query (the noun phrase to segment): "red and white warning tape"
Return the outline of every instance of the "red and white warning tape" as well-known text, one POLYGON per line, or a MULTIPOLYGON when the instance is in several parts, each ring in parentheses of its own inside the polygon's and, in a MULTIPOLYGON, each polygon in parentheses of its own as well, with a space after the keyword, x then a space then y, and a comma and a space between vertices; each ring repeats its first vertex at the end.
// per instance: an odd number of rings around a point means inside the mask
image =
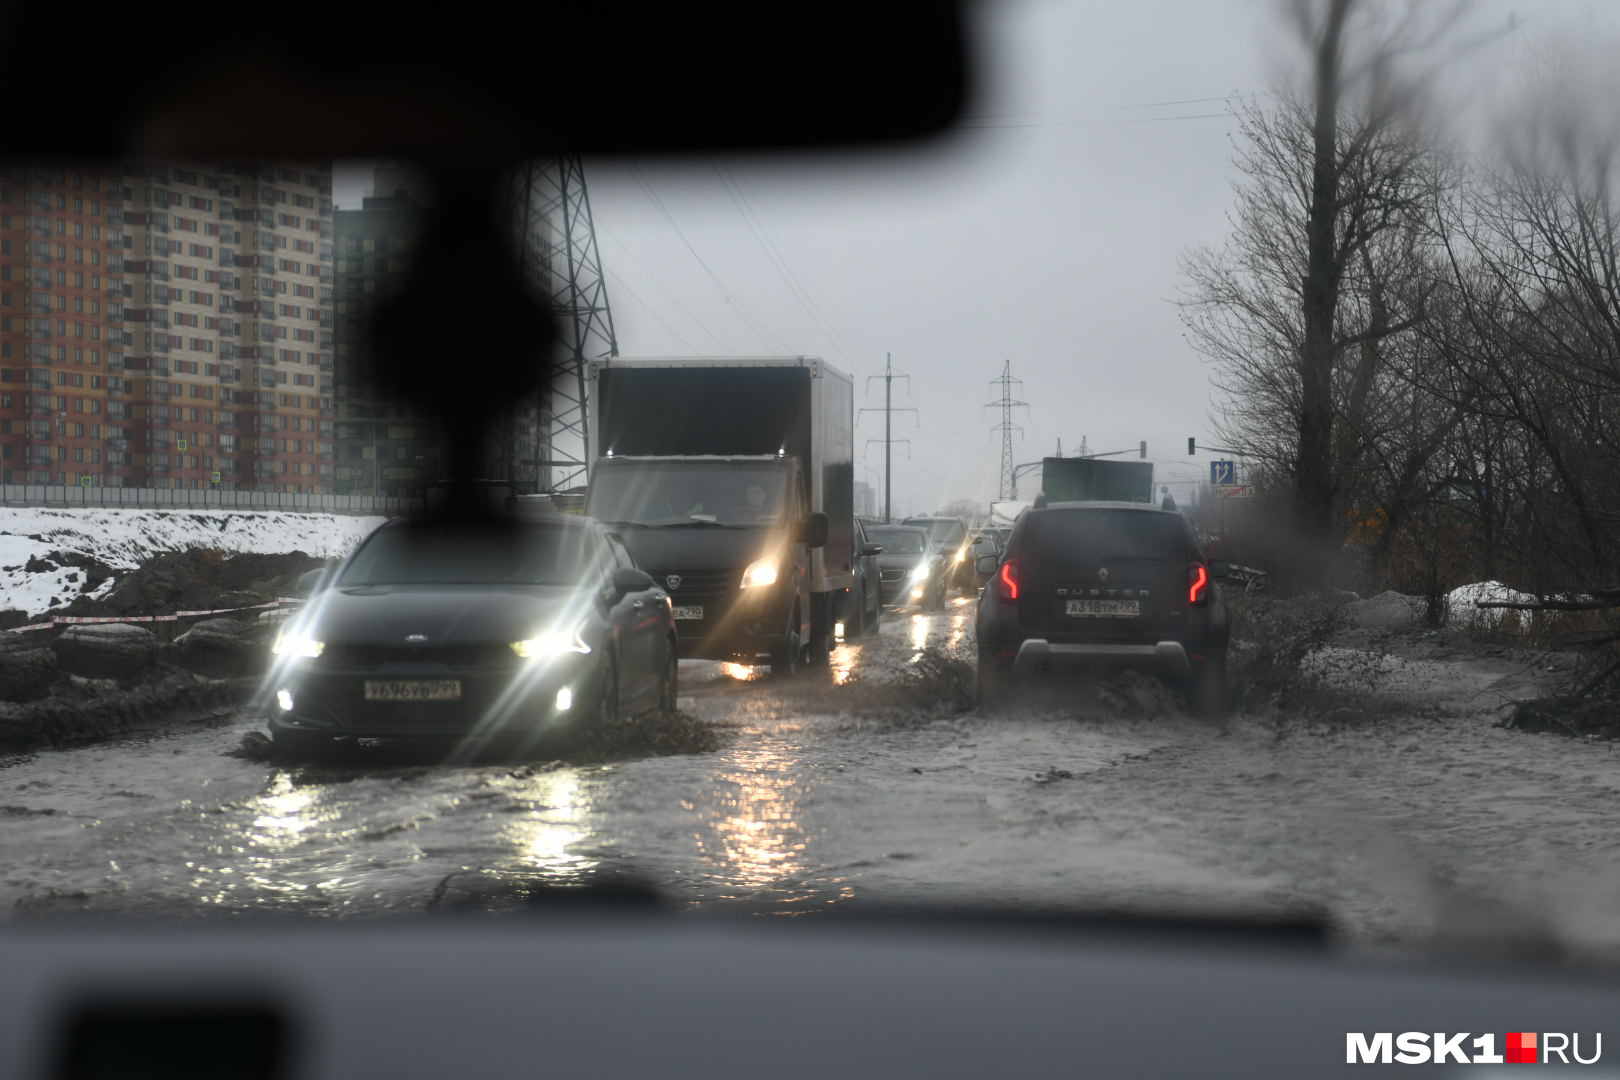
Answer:
POLYGON ((235 608, 179 611, 166 615, 94 617, 56 617, 47 621, 11 628, 7 632, 24 632, 48 629, 55 625, 127 623, 175 621, 181 618, 221 614, 280 607, 286 605, 304 603, 300 598, 282 598, 268 603, 235 608))

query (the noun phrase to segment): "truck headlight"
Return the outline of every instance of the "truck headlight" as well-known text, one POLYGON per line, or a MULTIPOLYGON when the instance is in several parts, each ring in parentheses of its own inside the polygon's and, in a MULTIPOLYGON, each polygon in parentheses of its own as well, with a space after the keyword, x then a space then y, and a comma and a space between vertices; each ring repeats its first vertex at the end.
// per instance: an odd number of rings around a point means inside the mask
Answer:
POLYGON ((320 657, 326 643, 314 639, 305 632, 294 631, 278 634, 271 651, 277 655, 311 659, 320 657))
POLYGON ((510 643, 513 652, 522 659, 532 659, 562 655, 567 653, 588 654, 593 650, 583 639, 583 624, 570 631, 548 631, 530 638, 510 643))
POLYGON ((750 564, 743 575, 742 582, 742 588, 771 586, 778 581, 778 569, 775 560, 760 559, 750 564))

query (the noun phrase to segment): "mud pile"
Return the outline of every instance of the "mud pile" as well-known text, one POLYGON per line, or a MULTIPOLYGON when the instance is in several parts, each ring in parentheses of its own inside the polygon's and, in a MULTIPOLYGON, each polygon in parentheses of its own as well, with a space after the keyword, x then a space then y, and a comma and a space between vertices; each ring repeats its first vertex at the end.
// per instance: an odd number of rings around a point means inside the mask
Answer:
POLYGON ((282 554, 245 553, 228 556, 206 548, 164 553, 119 578, 111 590, 99 598, 81 597, 51 614, 77 616, 166 615, 182 610, 210 610, 251 606, 293 596, 298 577, 324 564, 321 559, 301 552, 282 554))

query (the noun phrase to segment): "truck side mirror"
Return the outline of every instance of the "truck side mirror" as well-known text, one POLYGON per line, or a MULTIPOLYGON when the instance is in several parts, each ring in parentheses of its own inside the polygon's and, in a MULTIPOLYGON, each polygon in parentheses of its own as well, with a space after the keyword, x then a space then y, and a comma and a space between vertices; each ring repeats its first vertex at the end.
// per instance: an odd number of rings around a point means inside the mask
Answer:
POLYGON ((801 523, 799 537, 799 541, 810 548, 820 548, 826 545, 829 533, 829 518, 825 512, 814 512, 805 516, 801 523))
POLYGON ((986 575, 992 575, 996 572, 998 565, 998 560, 995 556, 989 555, 979 556, 976 562, 976 569, 979 574, 986 575))

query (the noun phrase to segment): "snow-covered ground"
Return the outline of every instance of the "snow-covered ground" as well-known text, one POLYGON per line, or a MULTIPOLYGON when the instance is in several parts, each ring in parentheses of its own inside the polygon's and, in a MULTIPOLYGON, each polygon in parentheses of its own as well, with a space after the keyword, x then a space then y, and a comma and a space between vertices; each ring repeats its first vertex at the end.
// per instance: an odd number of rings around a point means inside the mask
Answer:
MULTIPOLYGON (((41 509, 0 507, 0 609, 22 610, 33 616, 70 601, 85 593, 85 572, 72 566, 29 571, 30 559, 45 559, 52 551, 88 555, 117 570, 132 570, 159 553, 204 547, 226 553, 272 554, 302 552, 318 557, 341 557, 386 519, 379 517, 358 517, 332 514, 255 511, 122 509, 41 509)), ((109 579, 96 593, 105 592, 113 584, 109 579)))

